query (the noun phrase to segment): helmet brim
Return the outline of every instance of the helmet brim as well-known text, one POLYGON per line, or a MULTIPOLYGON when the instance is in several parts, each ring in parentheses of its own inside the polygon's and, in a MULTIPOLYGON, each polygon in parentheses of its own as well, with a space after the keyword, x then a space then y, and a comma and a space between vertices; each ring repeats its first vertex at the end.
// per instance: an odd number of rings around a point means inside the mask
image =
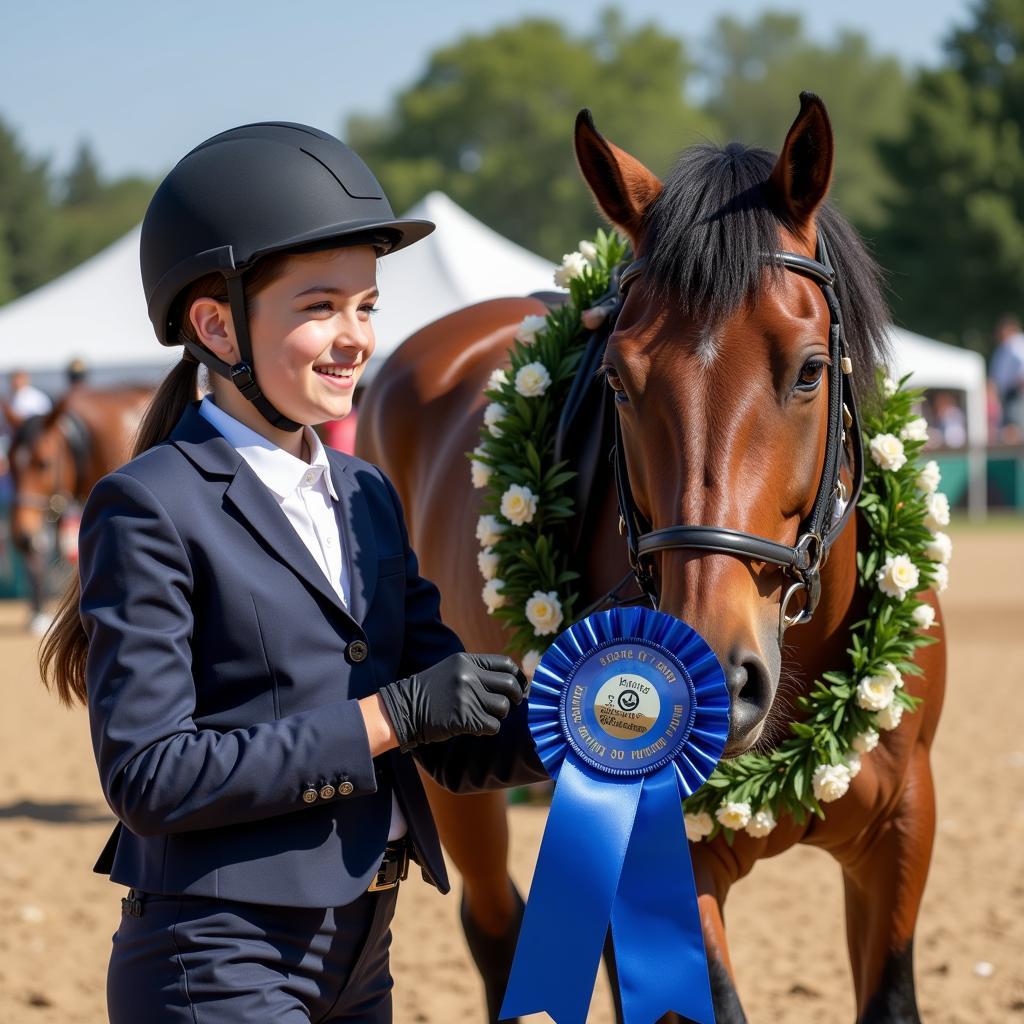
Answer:
POLYGON ((327 225, 313 231, 293 236, 255 252, 246 260, 246 264, 264 256, 296 249, 305 250, 324 249, 352 244, 355 239, 366 239, 368 244, 374 235, 381 235, 389 244, 384 255, 388 255, 423 239, 435 230, 436 226, 432 221, 417 219, 382 219, 370 218, 365 220, 347 221, 342 224, 327 225))

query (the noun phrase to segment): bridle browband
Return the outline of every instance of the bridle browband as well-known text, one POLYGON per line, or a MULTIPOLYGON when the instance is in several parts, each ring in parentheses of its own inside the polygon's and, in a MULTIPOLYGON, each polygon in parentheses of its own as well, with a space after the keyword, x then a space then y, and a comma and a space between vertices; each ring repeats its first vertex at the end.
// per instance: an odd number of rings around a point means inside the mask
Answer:
MULTIPOLYGON (((800 525, 795 543, 788 544, 727 527, 704 525, 677 525, 652 530, 636 507, 628 476, 619 415, 615 409, 613 458, 621 531, 625 534, 633 576, 646 598, 657 607, 657 587, 648 561, 654 553, 666 550, 690 550, 721 553, 779 566, 792 581, 781 599, 778 634, 780 645, 787 627, 810 622, 821 595, 820 570, 834 541, 842 532, 855 510, 863 482, 863 451, 858 412, 852 380, 853 367, 844 332, 840 306, 834 288, 836 277, 824 239, 819 231, 815 259, 783 249, 767 255, 766 259, 815 282, 821 289, 829 311, 829 405, 825 457, 818 489, 810 512, 800 525), (847 496, 841 477, 845 444, 849 445, 852 491, 847 496), (807 595, 803 606, 792 614, 788 607, 802 590, 807 595)), ((647 260, 639 259, 628 265, 618 276, 614 310, 609 319, 613 320, 622 306, 629 286, 643 274, 647 260)), ((589 608, 587 612, 621 602, 621 584, 589 608)))

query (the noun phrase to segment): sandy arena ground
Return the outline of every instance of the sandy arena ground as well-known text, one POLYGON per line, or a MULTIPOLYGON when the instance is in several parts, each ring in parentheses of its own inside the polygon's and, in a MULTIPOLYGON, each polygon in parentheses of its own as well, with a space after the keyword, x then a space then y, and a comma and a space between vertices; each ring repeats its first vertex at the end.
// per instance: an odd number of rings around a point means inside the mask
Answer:
MULTIPOLYGON (((917 936, 918 990, 923 1019, 930 1024, 1010 1024, 1024 1020, 1024 634, 1024 529, 1021 525, 955 529, 953 580, 944 608, 951 645, 951 681, 935 754, 940 828, 917 936)), ((110 936, 119 919, 121 890, 89 870, 109 831, 111 818, 99 792, 83 711, 65 712, 40 688, 34 659, 36 643, 23 632, 26 614, 22 605, 0 605, 0 679, 5 701, 0 726, 0 1016, 1 1024, 100 1024, 104 1019, 104 975, 110 936)), ((840 877, 825 853, 799 848, 761 866, 735 890, 728 907, 729 933, 741 996, 752 1023, 799 1024, 853 1021, 854 1011, 844 944, 840 877)), ((396 1021, 402 1024, 482 1022, 481 997, 456 923, 457 905, 416 880, 404 885, 395 932, 396 1021)), ((543 825, 543 809, 517 806, 512 813, 515 877, 527 887, 543 825)), ((603 978, 590 1013, 593 1024, 613 1021, 603 978)))

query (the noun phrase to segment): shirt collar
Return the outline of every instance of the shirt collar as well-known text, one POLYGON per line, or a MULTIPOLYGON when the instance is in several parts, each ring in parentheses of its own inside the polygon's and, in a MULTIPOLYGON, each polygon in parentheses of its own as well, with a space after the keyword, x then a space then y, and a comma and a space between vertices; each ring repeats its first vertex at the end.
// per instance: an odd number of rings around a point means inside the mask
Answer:
POLYGON ((303 427, 304 435, 310 449, 312 457, 310 464, 292 455, 235 418, 215 404, 208 394, 199 405, 199 413, 216 429, 250 466, 262 482, 281 499, 295 492, 306 479, 307 473, 314 473, 313 482, 322 477, 333 500, 338 500, 325 448, 316 433, 308 426, 303 427))

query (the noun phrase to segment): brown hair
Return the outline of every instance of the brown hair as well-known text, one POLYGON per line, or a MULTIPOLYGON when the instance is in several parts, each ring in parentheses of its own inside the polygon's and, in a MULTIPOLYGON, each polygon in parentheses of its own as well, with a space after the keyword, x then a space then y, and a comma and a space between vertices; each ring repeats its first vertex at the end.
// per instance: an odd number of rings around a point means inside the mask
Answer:
MULTIPOLYGON (((75 573, 60 601, 54 620, 41 643, 39 658, 41 678, 48 689, 55 690, 61 702, 68 706, 87 701, 86 672, 88 638, 80 617, 80 577, 75 573)), ((148 407, 137 432, 131 454, 134 458, 167 439, 189 404, 198 397, 198 363, 187 353, 164 379, 148 407)), ((172 314, 183 340, 198 341, 189 314, 192 304, 200 298, 212 298, 222 302, 228 301, 224 278, 219 274, 209 274, 188 286, 175 301, 172 314)), ((275 254, 259 260, 244 275, 247 315, 251 315, 254 298, 283 273, 289 254, 275 254)))

